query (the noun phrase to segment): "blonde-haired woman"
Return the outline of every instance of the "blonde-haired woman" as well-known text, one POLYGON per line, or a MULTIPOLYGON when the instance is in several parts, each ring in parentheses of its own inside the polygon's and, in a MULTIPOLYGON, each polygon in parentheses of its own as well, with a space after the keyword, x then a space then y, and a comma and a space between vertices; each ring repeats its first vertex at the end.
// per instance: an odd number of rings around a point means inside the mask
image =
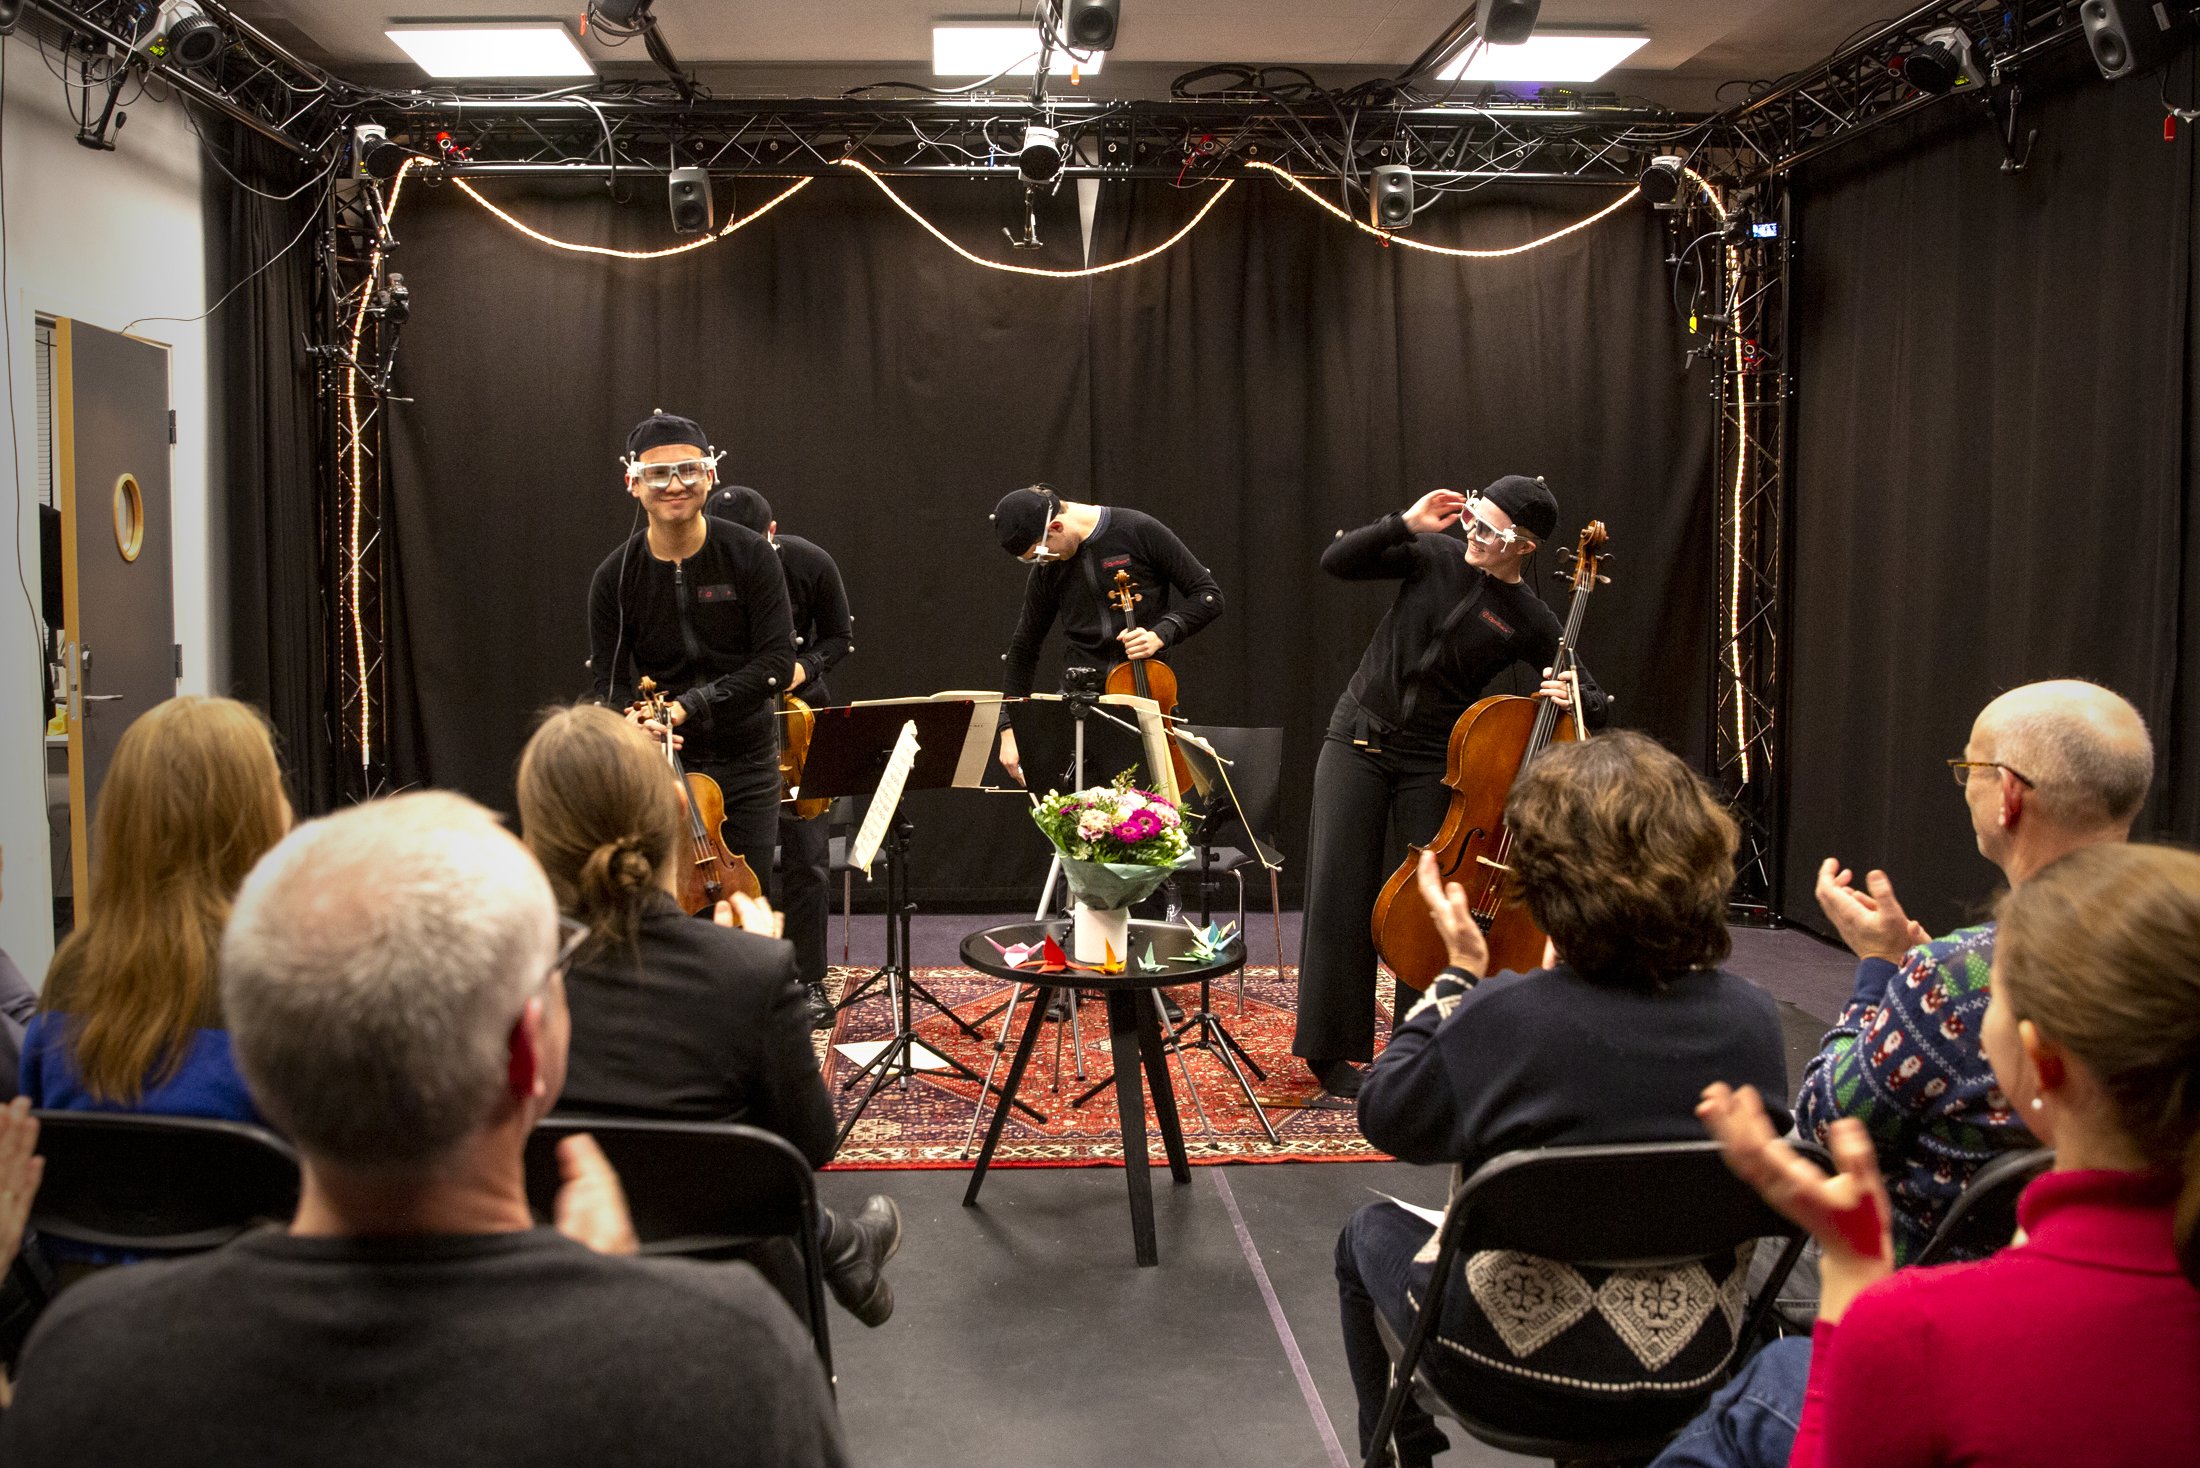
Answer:
POLYGON ((234 1062, 220 1011, 216 963, 219 943, 235 894, 249 870, 289 829, 291 813, 269 727, 256 709, 227 698, 179 697, 156 706, 131 725, 118 743, 95 813, 90 915, 57 950, 24 1041, 21 1092, 42 1108, 136 1111, 259 1122, 260 1118, 234 1062))
MULTIPOLYGON (((745 1123, 782 1135, 818 1167, 834 1155, 836 1123, 811 1044, 811 1021, 792 946, 773 937, 686 916, 672 898, 687 839, 685 812, 659 746, 645 732, 602 707, 584 705, 553 712, 532 737, 518 767, 518 801, 525 841, 542 864, 564 911, 592 931, 565 976, 572 1035, 560 1107, 576 1113, 745 1123)), ((839 1301, 868 1326, 883 1324, 894 1307, 883 1265, 899 1246, 902 1220, 892 1200, 876 1195, 854 1216, 824 1211, 822 1238, 828 1284, 839 1301)), ((762 1258, 758 1265, 784 1285, 785 1277, 762 1258)))

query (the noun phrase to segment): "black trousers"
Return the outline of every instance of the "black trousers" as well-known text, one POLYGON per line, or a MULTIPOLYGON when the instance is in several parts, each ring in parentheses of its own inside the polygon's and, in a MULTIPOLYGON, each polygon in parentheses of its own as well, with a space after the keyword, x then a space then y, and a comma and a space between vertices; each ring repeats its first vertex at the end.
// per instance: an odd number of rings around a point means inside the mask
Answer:
POLYGON ((1441 764, 1369 749, 1332 736, 1323 742, 1316 766, 1309 831, 1297 1022, 1292 1053, 1310 1060, 1343 1059, 1362 1063, 1372 1059, 1377 958, 1370 927, 1375 901, 1408 842, 1425 842, 1434 835, 1450 802, 1441 764), (1399 840, 1388 836, 1394 824, 1399 840))
POLYGON ((807 821, 794 816, 792 804, 781 804, 778 822, 780 904, 785 916, 785 937, 795 948, 799 978, 806 984, 823 979, 827 968, 826 939, 830 909, 830 818, 826 814, 807 821))
POLYGON ((724 761, 683 760, 687 773, 707 775, 720 786, 726 816, 720 833, 728 850, 746 860, 769 901, 776 891, 772 859, 777 837, 781 783, 775 752, 767 751, 763 756, 724 761))

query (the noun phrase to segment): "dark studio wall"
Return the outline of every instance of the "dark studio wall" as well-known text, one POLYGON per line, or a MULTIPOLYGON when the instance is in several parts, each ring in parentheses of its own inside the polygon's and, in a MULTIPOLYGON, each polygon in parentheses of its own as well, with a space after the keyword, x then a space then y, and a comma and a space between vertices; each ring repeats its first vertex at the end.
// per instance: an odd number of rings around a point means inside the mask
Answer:
MULTIPOLYGON (((1585 633, 1586 662, 1618 699, 1617 716, 1702 760, 1711 592, 1708 381, 1683 370, 1658 218, 1633 207, 1561 243, 1504 261, 1462 261, 1385 248, 1265 179, 1242 182, 1185 242, 1152 262, 1085 281, 1034 280, 980 269, 952 256, 858 177, 827 177, 727 242, 672 260, 633 262, 559 253, 519 237, 449 188, 408 189, 397 224, 413 305, 390 423, 394 778, 456 787, 509 810, 513 766, 537 709, 586 689, 583 602, 590 573, 633 523, 614 460, 629 424, 656 405, 697 415, 727 452, 723 478, 764 489, 782 522, 839 558, 857 618, 854 654, 833 681, 842 699, 996 686, 1025 574, 989 540, 984 514, 1005 489, 1044 478, 1070 495, 1159 513, 1215 571, 1229 600, 1224 618, 1173 656, 1190 714, 1207 723, 1280 724, 1288 730, 1282 843, 1294 892, 1318 731, 1389 597, 1322 577, 1315 562, 1327 539, 1441 484, 1475 487, 1505 472, 1544 473, 1561 498, 1567 542, 1591 514, 1608 523, 1617 555, 1585 633)), ((916 797, 918 896, 937 903, 1022 905, 1035 891, 1046 849, 1016 799, 951 792, 916 797)), ((665 244, 661 182, 637 179, 614 202, 600 189, 483 184, 496 201, 554 237, 638 249, 665 244)), ((1489 191, 1429 208, 1415 235, 1450 244, 1511 244, 1580 218, 1610 198, 1600 190, 1489 191)), ((1168 237, 1206 195, 1161 184, 1110 183, 1101 189, 1092 257, 1118 259, 1168 237)), ((910 200, 973 250, 1002 259, 1016 191, 995 181, 907 185, 910 200)), ((1075 193, 1066 187, 1042 213, 1043 265, 1078 265, 1075 193)), ((1565 598, 1548 553, 1540 570, 1554 606, 1565 598)), ((781 185, 742 181, 744 210, 781 185)))
MULTIPOLYGON (((1789 807, 1785 880, 1789 916, 1822 926, 1810 889, 1822 857, 1890 871, 1911 913, 1937 932, 1981 916, 2000 878, 1976 852, 1963 803, 1941 761, 1960 756, 1974 716, 1997 692, 2034 679, 2077 675, 2107 684, 2135 701, 2156 737, 2158 778, 2139 829, 2190 841, 2200 826, 2200 729, 2193 433, 2194 144, 2164 141, 2158 75, 2113 87, 2098 80, 2080 48, 2055 81, 2030 75, 2025 123, 2040 135, 2025 171, 2003 173, 2001 147, 1977 110, 1950 106, 1800 180, 1797 297, 1800 343, 1787 734, 1789 807)), ((2190 96, 2191 56, 2172 61, 2171 86, 2190 96)))

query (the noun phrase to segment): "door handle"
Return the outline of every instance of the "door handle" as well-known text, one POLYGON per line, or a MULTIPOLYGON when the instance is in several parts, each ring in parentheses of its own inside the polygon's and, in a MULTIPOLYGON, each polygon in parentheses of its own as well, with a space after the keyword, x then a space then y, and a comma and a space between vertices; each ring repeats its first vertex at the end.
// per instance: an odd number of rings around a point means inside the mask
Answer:
POLYGON ((80 699, 85 702, 92 702, 115 701, 122 699, 124 695, 100 695, 82 694, 80 699))

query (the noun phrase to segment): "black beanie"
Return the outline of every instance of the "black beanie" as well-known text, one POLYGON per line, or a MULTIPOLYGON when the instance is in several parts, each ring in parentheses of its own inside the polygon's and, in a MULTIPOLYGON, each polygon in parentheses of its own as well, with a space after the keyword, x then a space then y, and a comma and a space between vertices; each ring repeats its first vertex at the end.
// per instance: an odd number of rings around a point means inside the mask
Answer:
POLYGON ((670 445, 690 445, 707 452, 710 447, 710 440, 696 421, 657 409, 630 431, 626 441, 626 453, 629 458, 635 458, 649 450, 670 445))
POLYGON ((1481 496, 1505 512, 1516 526, 1540 542, 1547 540, 1557 528, 1559 511, 1555 498, 1540 477, 1508 475, 1497 480, 1481 491, 1481 496))
POLYGON ((706 512, 714 517, 730 521, 761 535, 766 534, 775 517, 768 500, 757 489, 740 485, 731 485, 715 490, 706 503, 706 512))
POLYGON ((990 517, 998 543, 1011 555, 1020 557, 1043 538, 1049 523, 1059 510, 1061 502, 1050 489, 1043 485, 1011 491, 1000 500, 990 517))

